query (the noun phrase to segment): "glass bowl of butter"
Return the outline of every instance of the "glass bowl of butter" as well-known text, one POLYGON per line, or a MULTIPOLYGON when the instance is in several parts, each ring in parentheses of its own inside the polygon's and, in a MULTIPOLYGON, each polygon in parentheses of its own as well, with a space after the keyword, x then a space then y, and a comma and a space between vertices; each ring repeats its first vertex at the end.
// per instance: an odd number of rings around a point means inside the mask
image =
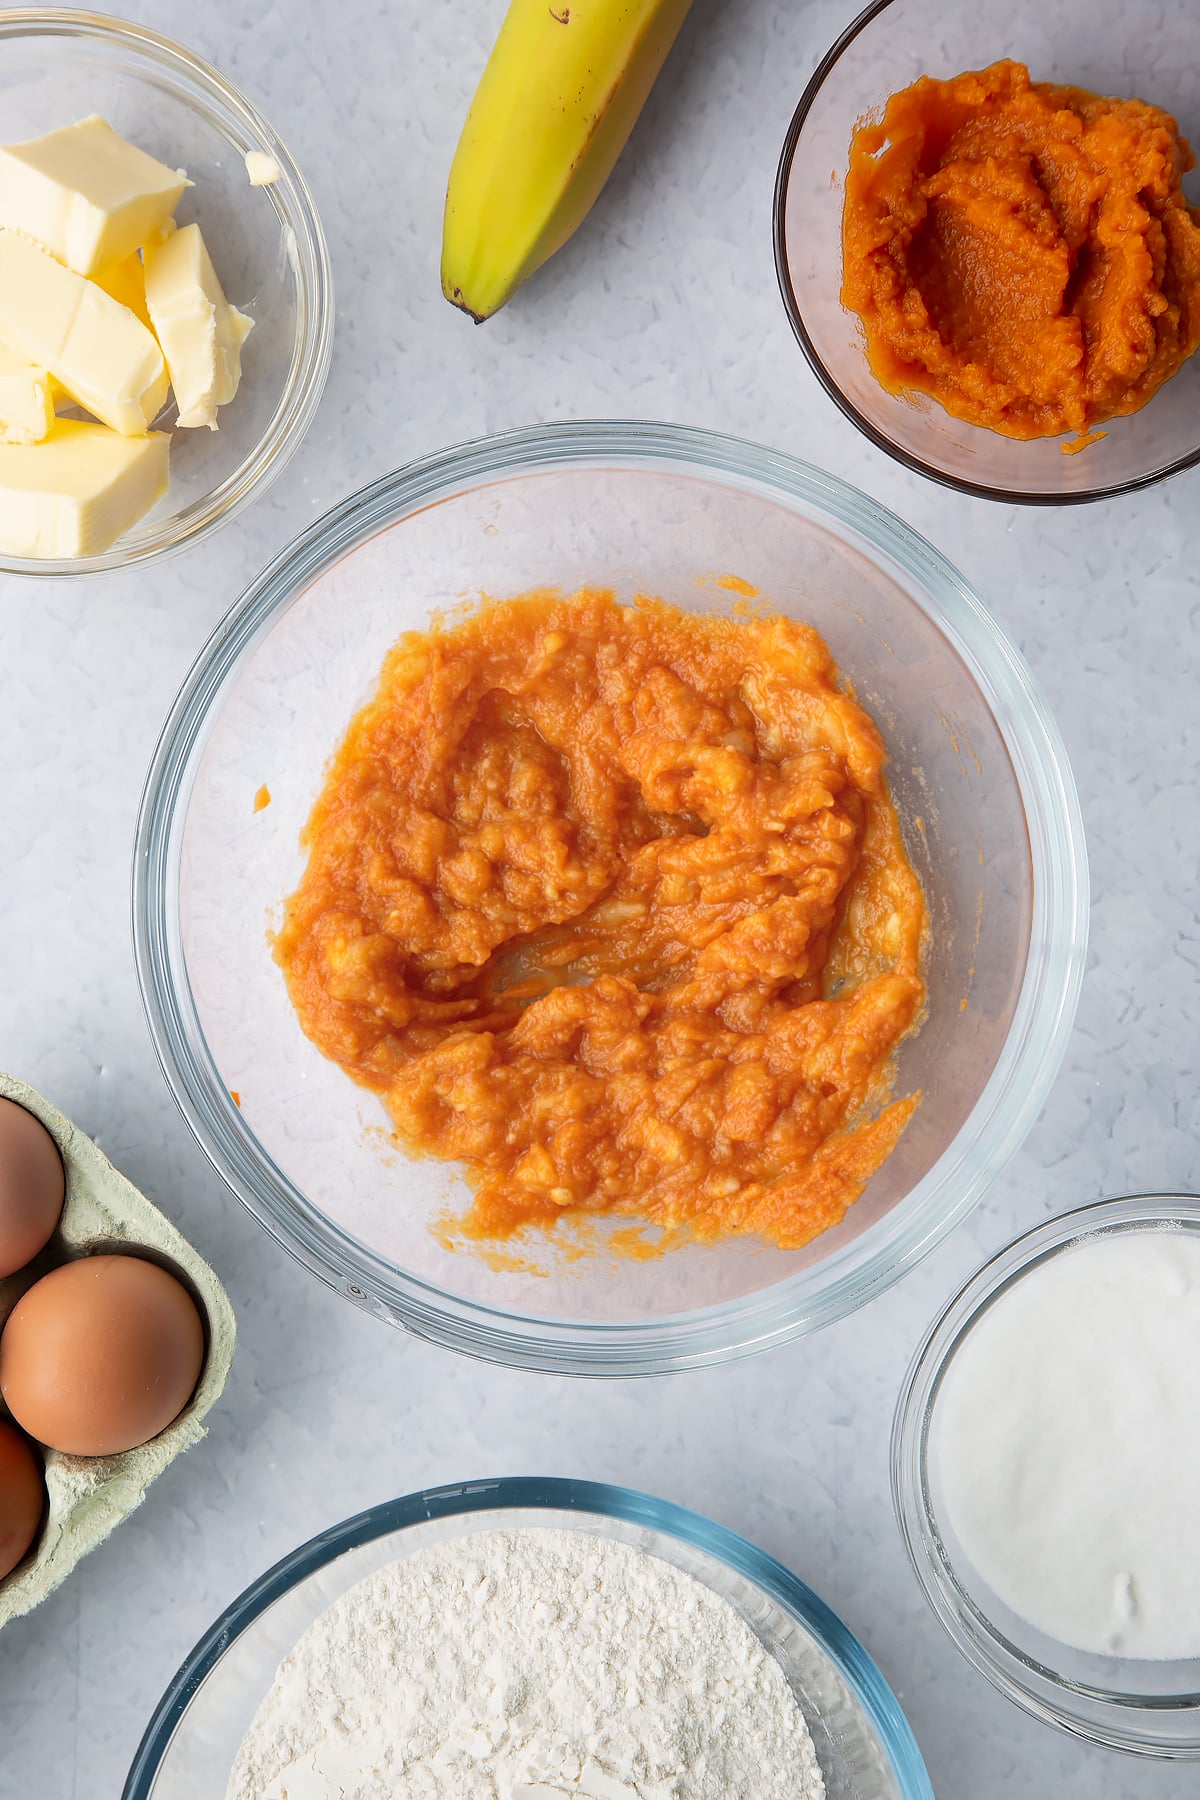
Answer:
POLYGON ((249 102, 214 69, 181 47, 136 24, 60 9, 19 9, 0 13, 0 77, 6 101, 0 158, 0 569, 18 573, 63 575, 110 571, 170 553, 205 536, 239 512, 279 474, 307 430, 323 390, 331 353, 334 302, 327 248, 311 194, 287 150, 249 102))

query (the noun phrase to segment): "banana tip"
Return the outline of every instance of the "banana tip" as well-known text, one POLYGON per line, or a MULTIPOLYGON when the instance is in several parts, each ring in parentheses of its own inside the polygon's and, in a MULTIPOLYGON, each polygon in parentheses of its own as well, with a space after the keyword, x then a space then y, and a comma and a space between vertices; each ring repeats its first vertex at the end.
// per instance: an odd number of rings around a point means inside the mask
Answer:
POLYGON ((476 311, 467 301, 461 289, 453 284, 443 284, 443 295, 454 306, 463 312, 477 324, 482 324, 490 315, 489 313, 476 311))

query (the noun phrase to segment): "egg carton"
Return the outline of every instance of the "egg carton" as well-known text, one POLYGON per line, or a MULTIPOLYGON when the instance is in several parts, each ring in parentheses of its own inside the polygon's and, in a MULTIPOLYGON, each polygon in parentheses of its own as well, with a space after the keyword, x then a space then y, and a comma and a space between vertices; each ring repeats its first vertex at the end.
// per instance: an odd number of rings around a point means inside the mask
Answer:
MULTIPOLYGON (((19 1080, 0 1072, 0 1095, 19 1103, 40 1120, 58 1145, 66 1174, 66 1196, 61 1220, 50 1243, 26 1269, 0 1281, 0 1329, 22 1294, 50 1269, 88 1251, 138 1252, 161 1264, 181 1279, 201 1308, 206 1327, 206 1355, 199 1383, 185 1410, 163 1431, 138 1449, 102 1458, 85 1458, 44 1450, 48 1506, 42 1529, 33 1551, 0 1585, 0 1628, 35 1607, 143 1500, 147 1487, 175 1458, 205 1435, 203 1420, 224 1389, 234 1355, 236 1328, 232 1305, 213 1271, 155 1206, 110 1164, 98 1147, 41 1095, 19 1080)), ((0 1400, 0 1418, 9 1416, 0 1400)))

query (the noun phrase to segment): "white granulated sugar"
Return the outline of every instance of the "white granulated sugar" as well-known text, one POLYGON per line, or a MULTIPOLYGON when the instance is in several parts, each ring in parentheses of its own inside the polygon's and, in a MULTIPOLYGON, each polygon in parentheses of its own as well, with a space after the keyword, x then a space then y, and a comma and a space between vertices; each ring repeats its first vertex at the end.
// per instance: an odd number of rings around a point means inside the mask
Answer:
POLYGON ((363 1580, 317 1620, 284 1661, 240 1748, 227 1800, 601 1800, 824 1800, 824 1786, 810 1734, 781 1666, 731 1606, 690 1576, 657 1558, 582 1531, 532 1529, 481 1533, 423 1549, 363 1580))
POLYGON ((1200 1655, 1200 1252, 1200 1240, 1188 1229, 1142 1229, 1100 1233, 1040 1262, 1000 1294, 968 1330, 947 1370, 933 1417, 932 1453, 946 1518, 974 1569, 1005 1604, 1040 1632, 1094 1655, 1187 1661, 1200 1655))

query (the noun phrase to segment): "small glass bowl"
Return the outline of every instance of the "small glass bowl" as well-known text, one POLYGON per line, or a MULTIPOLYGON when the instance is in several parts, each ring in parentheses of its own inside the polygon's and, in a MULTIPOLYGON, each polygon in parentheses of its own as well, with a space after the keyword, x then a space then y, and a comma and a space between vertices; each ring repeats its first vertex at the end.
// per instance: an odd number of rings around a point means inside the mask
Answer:
POLYGON ((891 1449, 892 1498, 906 1549, 926 1598, 959 1651, 1008 1698, 1033 1715, 1098 1745, 1162 1759, 1200 1759, 1200 1660, 1158 1661, 1091 1655, 1048 1637, 1018 1617, 995 1595, 974 1568, 946 1519, 931 1442, 942 1385, 955 1355, 976 1322, 1019 1281, 1057 1255, 1101 1234, 1130 1234, 1165 1228, 1200 1235, 1200 1196, 1144 1195, 1103 1200, 1052 1219, 1007 1245, 971 1277, 931 1327, 906 1376, 894 1421, 891 1449))
MULTIPOLYGON (((1200 93, 1195 80, 1196 0, 1163 0, 1145 13, 1118 0, 1006 0, 1002 6, 947 6, 944 0, 874 0, 822 58, 793 115, 779 164, 774 203, 775 260, 785 308, 804 353, 828 394, 871 442, 917 473, 971 495, 1010 502, 1053 506, 1101 499, 1145 487, 1200 461, 1200 353, 1193 356, 1141 411, 1104 423, 1105 437, 1076 454, 1063 454, 1064 437, 1023 442, 956 420, 929 396, 897 396, 884 390, 869 367, 861 321, 840 303, 844 182, 853 130, 866 116, 879 117, 889 96, 926 74, 945 79, 1008 57, 1026 63, 1034 79, 1078 86, 1107 96, 1140 98, 1170 111, 1200 152, 1200 93)), ((1193 200, 1200 200, 1195 171, 1184 183, 1193 200)))
POLYGON ((122 1800, 222 1800, 240 1743, 284 1656, 313 1622, 345 1592, 374 1571, 429 1545, 490 1530, 576 1529, 629 1545, 683 1569, 730 1603, 780 1661, 807 1721, 824 1776, 827 1800, 934 1800, 924 1763, 900 1707, 876 1666, 840 1620, 791 1572, 742 1537, 693 1512, 621 1487, 570 1480, 515 1478, 434 1489, 374 1507, 311 1539, 252 1584, 212 1626, 175 1676, 155 1711, 126 1780, 122 1800))
POLYGON ((105 552, 70 559, 30 559, 0 555, 0 570, 33 575, 82 575, 120 569, 162 556, 203 538, 240 512, 282 471, 309 427, 328 376, 333 331, 333 291, 327 248, 311 194, 286 148, 242 94, 199 57, 140 25, 62 8, 25 8, 0 12, 0 86, 4 95, 3 141, 20 142, 95 112, 167 165, 186 169, 192 182, 177 212, 181 222, 199 222, 227 297, 255 320, 243 354, 243 378, 235 399, 220 411, 220 430, 174 430, 173 400, 155 425, 172 433, 170 487, 156 508, 105 552), (243 157, 251 150, 272 156, 281 171, 270 186, 252 188, 243 157))
POLYGON ((535 426, 426 457, 351 497, 307 530, 253 583, 201 653, 168 719, 147 780, 134 856, 134 948, 147 1018, 170 1087, 203 1148, 248 1209, 311 1271, 361 1308, 447 1346, 522 1367, 615 1377, 667 1372, 757 1351, 837 1319, 901 1277, 974 1205, 1042 1108, 1073 1021, 1087 936, 1086 855, 1074 783, 1053 722, 1016 650, 962 578, 898 519, 835 479, 762 447, 680 427, 620 421, 535 426), (770 608, 814 624, 886 735, 890 784, 932 914, 928 1019, 900 1052, 896 1091, 925 1096, 897 1146, 842 1222, 799 1252, 747 1240, 681 1246, 641 1261, 608 1244, 609 1218, 583 1257, 530 1233, 496 1257, 448 1244, 440 1222, 470 1206, 469 1190, 456 1167, 400 1153, 380 1100, 351 1081, 302 1034, 267 936, 304 867, 300 836, 332 753, 399 635, 472 598, 599 584, 627 601, 641 591, 708 614, 736 608, 729 578, 753 585, 770 608))

